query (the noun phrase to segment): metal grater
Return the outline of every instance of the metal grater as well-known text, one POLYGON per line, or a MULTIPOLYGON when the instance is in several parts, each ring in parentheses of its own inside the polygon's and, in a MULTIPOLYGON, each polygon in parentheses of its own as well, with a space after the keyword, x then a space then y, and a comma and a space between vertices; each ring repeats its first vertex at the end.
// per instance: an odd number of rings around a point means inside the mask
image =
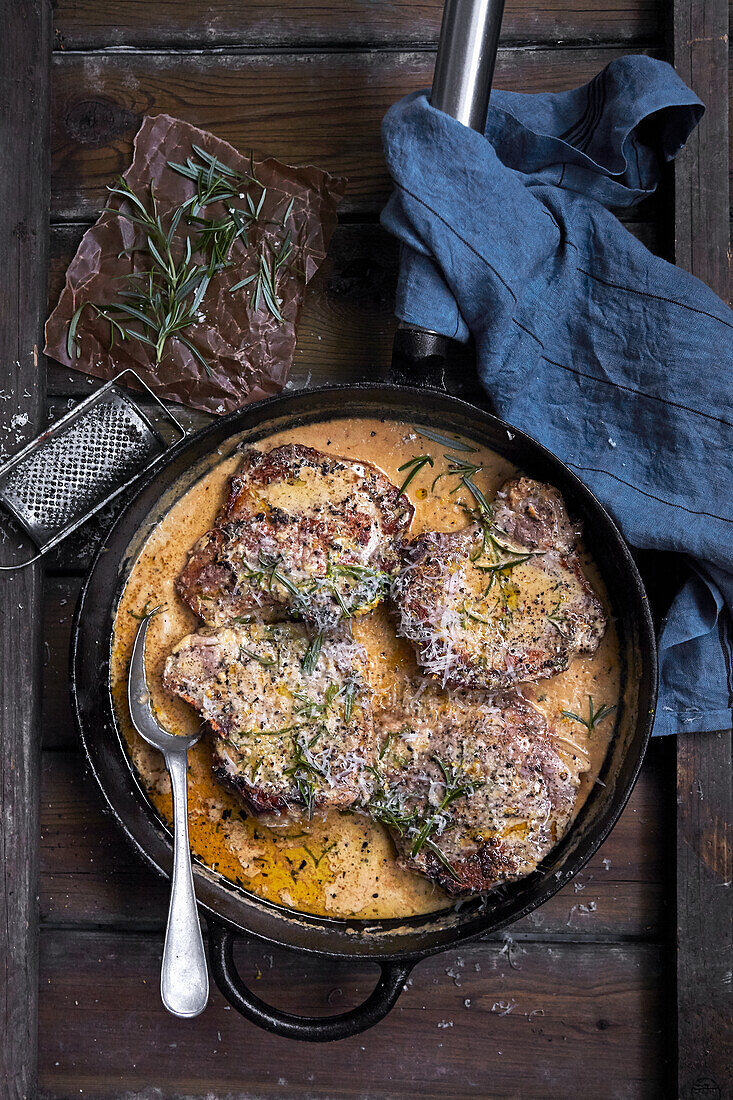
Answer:
POLYGON ((0 501, 32 538, 38 549, 35 557, 17 565, 0 567, 7 570, 30 564, 56 545, 136 480, 169 446, 130 396, 116 384, 126 375, 131 375, 153 399, 183 439, 185 431, 177 419, 132 370, 128 368, 83 401, 0 468, 0 501))

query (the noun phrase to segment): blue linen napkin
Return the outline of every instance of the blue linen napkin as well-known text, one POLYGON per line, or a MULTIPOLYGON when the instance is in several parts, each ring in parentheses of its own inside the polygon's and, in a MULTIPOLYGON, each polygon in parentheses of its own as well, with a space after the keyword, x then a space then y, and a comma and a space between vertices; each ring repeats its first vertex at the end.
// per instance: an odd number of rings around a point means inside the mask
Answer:
POLYGON ((661 688, 654 733, 661 734, 728 728, 733 704, 733 445, 733 313, 711 290, 689 274, 654 256, 624 228, 608 208, 628 207, 654 191, 666 163, 675 158, 705 108, 668 65, 641 55, 616 59, 584 87, 557 94, 522 95, 494 90, 484 137, 430 107, 425 92, 408 96, 390 109, 382 125, 385 154, 396 189, 381 218, 402 245, 396 314, 401 318, 460 340, 474 336, 480 377, 501 417, 537 438, 577 472, 612 512, 633 546, 686 553, 692 573, 672 604, 660 641, 661 688))

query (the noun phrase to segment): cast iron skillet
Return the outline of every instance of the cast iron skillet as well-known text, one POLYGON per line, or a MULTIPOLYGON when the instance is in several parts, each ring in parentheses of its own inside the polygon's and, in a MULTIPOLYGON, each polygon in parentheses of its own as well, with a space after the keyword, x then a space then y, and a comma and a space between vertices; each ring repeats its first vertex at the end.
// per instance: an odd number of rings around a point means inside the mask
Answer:
POLYGON ((146 796, 124 748, 109 689, 110 650, 115 609, 130 569, 145 539, 178 496, 242 439, 253 442, 277 431, 333 417, 382 417, 416 423, 443 432, 458 432, 489 446, 532 477, 552 483, 562 492, 572 516, 583 521, 586 542, 604 578, 619 636, 622 667, 622 698, 616 714, 616 728, 600 778, 567 835, 531 875, 439 915, 370 922, 312 917, 263 901, 194 860, 196 895, 208 921, 210 960, 214 978, 228 1001, 249 1019, 267 1029, 292 1038, 323 1041, 352 1036, 379 1021, 393 1007, 415 962, 424 957, 509 924, 542 904, 574 876, 605 839, 627 801, 639 771, 651 729, 656 693, 656 658, 654 634, 644 588, 624 540, 606 511, 572 471, 534 440, 491 415, 440 391, 387 384, 327 387, 268 399, 224 418, 178 446, 162 460, 118 518, 90 570, 78 604, 72 639, 71 682, 74 708, 87 760, 115 819, 129 841, 152 867, 168 877, 172 864, 171 833, 146 796), (303 1018, 268 1007, 245 986, 234 966, 233 945, 239 931, 267 942, 325 956, 376 960, 382 972, 374 992, 360 1007, 331 1018, 303 1018))

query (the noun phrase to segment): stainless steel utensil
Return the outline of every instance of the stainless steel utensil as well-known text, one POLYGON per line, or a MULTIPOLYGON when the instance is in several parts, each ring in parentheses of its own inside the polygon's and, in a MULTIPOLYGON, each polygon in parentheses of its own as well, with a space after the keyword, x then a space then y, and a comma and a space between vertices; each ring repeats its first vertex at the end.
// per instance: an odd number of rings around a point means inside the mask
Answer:
POLYGON ((199 740, 200 732, 185 737, 169 733, 158 723, 153 712, 145 674, 145 641, 150 620, 160 609, 155 609, 143 618, 136 634, 128 677, 128 703, 133 726, 144 740, 163 754, 171 780, 173 803, 174 859, 169 910, 161 971, 161 998, 167 1010, 178 1017, 192 1017, 201 1013, 206 1006, 209 990, 208 974, 201 930, 196 904, 189 847, 187 805, 187 751, 199 740))
MULTIPOLYGON (((431 105, 471 129, 484 133, 503 14, 504 0, 445 0, 442 22, 430 99, 431 105)), ((392 365, 394 376, 410 381, 416 369, 425 377, 440 371, 453 340, 437 332, 401 320, 394 335, 392 365)))
POLYGON ((37 560, 130 485, 168 450, 168 445, 132 397, 117 385, 126 375, 135 380, 157 404, 180 438, 185 436, 185 429, 132 369, 127 369, 92 394, 25 447, 0 468, 0 500, 36 544, 38 551, 35 556, 16 564, 0 566, 4 571, 22 568, 37 560))

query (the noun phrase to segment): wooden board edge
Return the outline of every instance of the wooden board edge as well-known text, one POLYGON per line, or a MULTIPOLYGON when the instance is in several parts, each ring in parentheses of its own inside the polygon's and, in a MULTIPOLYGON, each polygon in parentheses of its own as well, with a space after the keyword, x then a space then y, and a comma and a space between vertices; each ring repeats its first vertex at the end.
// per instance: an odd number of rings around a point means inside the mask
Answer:
MULTIPOLYGON (((41 571, 37 565, 18 573, 0 574, 0 621, 2 625, 0 656, 0 834, 2 838, 0 930, 0 1078, 3 1095, 13 1099, 35 1096, 37 1055, 38 961, 38 879, 41 671, 41 571)), ((11 428, 3 440, 4 447, 13 452, 37 432, 42 422, 44 373, 39 361, 45 312, 49 238, 50 170, 49 97, 52 20, 49 0, 6 5, 0 42, 0 93, 6 123, 0 141, 0 208, 0 266, 3 272, 3 308, 0 312, 0 360, 3 370, 3 423, 11 428)))
MULTIPOLYGON (((728 730, 715 733, 679 735, 677 746, 677 1094, 683 1100, 731 1095, 731 1055, 729 988, 731 957, 730 885, 733 874, 729 831, 733 806, 731 779, 732 733, 728 730)), ((677 71, 706 104, 706 114, 675 164, 675 262, 709 285, 725 301, 730 301, 730 245, 728 153, 728 12, 725 0, 675 0, 672 19, 673 59, 677 71)))

